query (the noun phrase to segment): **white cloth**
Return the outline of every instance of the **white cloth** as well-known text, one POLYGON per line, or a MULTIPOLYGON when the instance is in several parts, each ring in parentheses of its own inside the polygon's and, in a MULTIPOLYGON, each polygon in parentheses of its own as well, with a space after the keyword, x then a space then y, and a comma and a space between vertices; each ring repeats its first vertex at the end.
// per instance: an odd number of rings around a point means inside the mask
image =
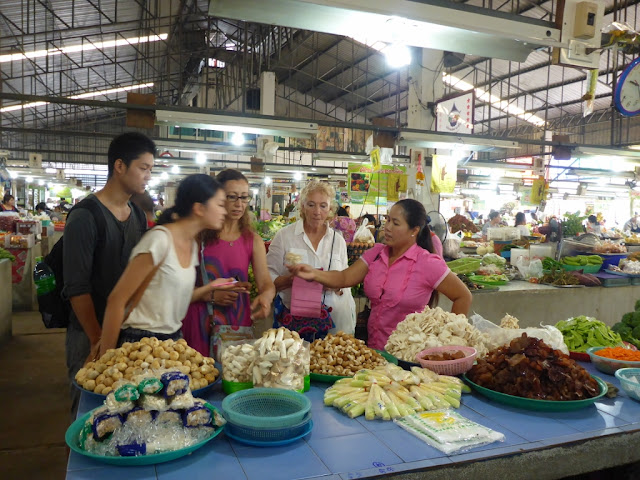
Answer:
POLYGON ((516 227, 519 232, 521 237, 530 236, 530 232, 527 226, 525 225, 518 225, 516 227))
POLYGON ((135 328, 165 334, 171 334, 181 329, 183 319, 186 315, 194 289, 196 278, 196 268, 199 263, 197 242, 193 241, 191 258, 189 264, 186 268, 181 265, 178 258, 170 231, 164 227, 158 226, 146 233, 132 251, 130 261, 140 254, 147 253, 151 254, 155 267, 166 258, 152 279, 139 302, 122 325, 122 329, 135 328))
MULTIPOLYGON (((285 255, 290 252, 302 255, 302 262, 316 268, 328 269, 330 263, 330 270, 342 271, 348 268, 348 263, 346 243, 343 237, 338 233, 334 235, 334 230, 327 226, 327 230, 320 242, 316 251, 304 230, 302 220, 301 220, 280 230, 271 242, 267 256, 268 267, 272 280, 282 275, 287 275, 289 272, 284 263, 285 255), (331 253, 333 242, 333 255, 331 253)), ((342 289, 343 294, 339 295, 332 291, 326 291, 325 303, 328 307, 332 307, 331 317, 337 327, 329 332, 334 333, 341 330, 352 335, 355 331, 356 318, 355 313, 355 304, 350 288, 342 289)), ((290 309, 291 296, 291 288, 278 293, 286 307, 290 309)))

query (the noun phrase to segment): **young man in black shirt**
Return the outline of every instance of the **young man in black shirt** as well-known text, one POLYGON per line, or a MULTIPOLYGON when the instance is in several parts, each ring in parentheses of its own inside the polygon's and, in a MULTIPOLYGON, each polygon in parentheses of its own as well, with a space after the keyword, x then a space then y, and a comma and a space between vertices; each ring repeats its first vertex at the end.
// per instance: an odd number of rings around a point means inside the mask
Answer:
MULTIPOLYGON (((99 349, 102 322, 108 296, 126 267, 131 251, 146 229, 146 219, 143 212, 129 201, 132 194, 143 193, 150 178, 156 149, 154 142, 144 135, 130 131, 117 137, 111 142, 108 152, 108 179, 104 188, 81 202, 94 202, 94 205, 74 208, 70 213, 65 227, 63 249, 64 292, 72 306, 66 338, 66 359, 70 380, 74 379, 75 375, 85 362, 94 358, 99 349)), ((77 409, 80 393, 72 387, 72 415, 77 409)))

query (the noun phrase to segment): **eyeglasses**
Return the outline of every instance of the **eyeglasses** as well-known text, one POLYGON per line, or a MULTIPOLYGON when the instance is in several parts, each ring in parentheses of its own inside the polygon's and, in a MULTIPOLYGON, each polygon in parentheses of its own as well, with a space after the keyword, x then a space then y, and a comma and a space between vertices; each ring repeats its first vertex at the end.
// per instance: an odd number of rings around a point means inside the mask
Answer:
POLYGON ((228 201, 234 203, 238 201, 239 200, 243 203, 248 204, 251 200, 252 196, 240 196, 233 194, 229 194, 231 195, 226 195, 227 202, 228 201))

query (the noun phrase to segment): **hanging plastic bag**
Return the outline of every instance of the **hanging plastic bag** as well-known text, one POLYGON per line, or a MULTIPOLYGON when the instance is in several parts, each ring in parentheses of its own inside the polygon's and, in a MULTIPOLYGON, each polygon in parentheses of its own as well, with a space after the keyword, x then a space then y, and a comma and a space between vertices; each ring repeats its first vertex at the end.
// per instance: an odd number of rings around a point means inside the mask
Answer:
POLYGON ((368 219, 364 218, 361 225, 356 232, 354 236, 354 242, 366 243, 372 245, 375 243, 375 239, 369 228, 367 228, 368 223, 368 219))
POLYGON ((449 232, 446 239, 443 243, 443 256, 451 258, 459 258, 463 256, 460 247, 462 239, 462 232, 458 232, 454 234, 449 232))

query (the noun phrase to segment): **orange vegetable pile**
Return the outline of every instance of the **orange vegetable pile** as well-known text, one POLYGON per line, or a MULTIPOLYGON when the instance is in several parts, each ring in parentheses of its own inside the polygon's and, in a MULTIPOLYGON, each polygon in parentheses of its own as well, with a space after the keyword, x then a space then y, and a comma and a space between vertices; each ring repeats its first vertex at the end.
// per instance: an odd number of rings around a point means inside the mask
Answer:
POLYGON ((612 347, 606 348, 596 351, 595 354, 602 357, 618 360, 629 361, 640 361, 640 351, 632 350, 626 348, 620 347, 612 347))

